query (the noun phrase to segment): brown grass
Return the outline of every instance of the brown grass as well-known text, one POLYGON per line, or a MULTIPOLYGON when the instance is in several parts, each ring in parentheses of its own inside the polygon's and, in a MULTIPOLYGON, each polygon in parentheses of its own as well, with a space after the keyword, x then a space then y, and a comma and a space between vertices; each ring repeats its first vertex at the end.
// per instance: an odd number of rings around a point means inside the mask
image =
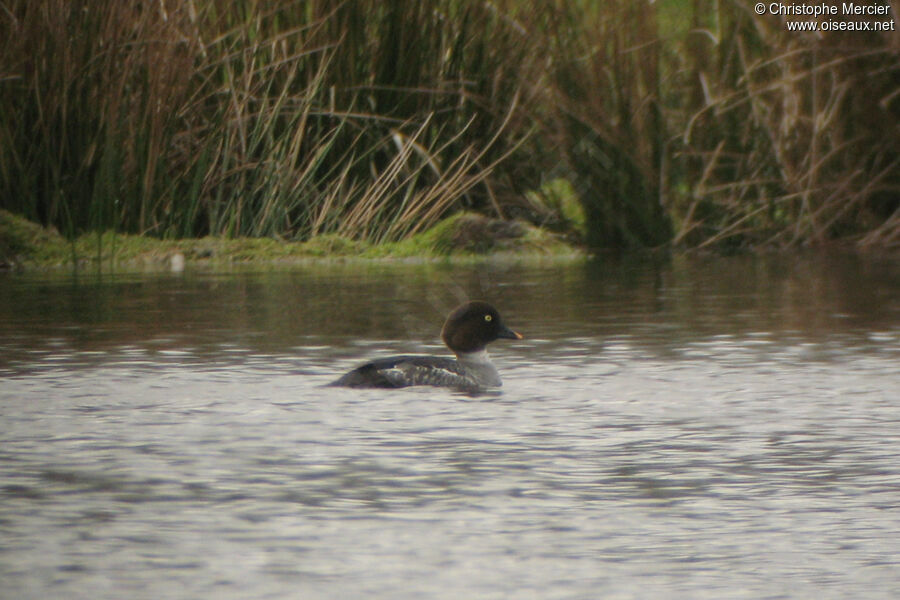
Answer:
POLYGON ((534 200, 547 183, 567 179, 584 209, 587 243, 594 247, 782 248, 850 241, 862 247, 900 246, 900 40, 897 33, 788 33, 780 17, 753 15, 751 6, 736 0, 682 0, 663 3, 612 1, 599 5, 579 0, 399 3, 359 0, 340 2, 282 0, 117 2, 112 0, 0 0, 0 206, 71 235, 105 229, 167 237, 218 235, 304 239, 327 232, 375 242, 405 238, 460 209, 565 226, 558 206, 534 200))

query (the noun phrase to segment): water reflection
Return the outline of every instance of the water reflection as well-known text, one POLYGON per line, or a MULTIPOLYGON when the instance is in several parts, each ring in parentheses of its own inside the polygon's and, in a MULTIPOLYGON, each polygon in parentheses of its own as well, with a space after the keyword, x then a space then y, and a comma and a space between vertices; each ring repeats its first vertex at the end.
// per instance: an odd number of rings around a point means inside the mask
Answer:
POLYGON ((900 268, 895 261, 832 257, 679 258, 662 261, 610 259, 567 265, 312 265, 281 270, 88 277, 49 275, 5 276, 0 289, 0 572, 6 597, 335 597, 446 598, 473 597, 835 597, 893 598, 899 594, 900 540, 897 366, 900 355, 900 268), (505 383, 502 392, 478 397, 427 388, 397 391, 332 389, 321 385, 364 358, 406 352, 444 353, 437 335, 448 309, 467 296, 491 300, 527 339, 492 349, 505 383))
POLYGON ((324 353, 334 346, 385 340, 423 344, 434 343, 445 315, 464 298, 484 298, 498 306, 536 342, 583 339, 589 342, 623 339, 654 352, 701 352, 704 344, 737 340, 742 347, 787 342, 793 345, 839 343, 871 348, 894 341, 900 310, 900 283, 895 262, 838 255, 829 257, 796 257, 676 258, 669 261, 598 259, 580 264, 544 267, 501 264, 492 266, 315 264, 293 269, 224 273, 190 272, 183 275, 79 277, 65 275, 9 276, 0 293, 0 368, 7 369, 75 350, 88 363, 92 352, 126 354, 140 348, 155 356, 170 351, 220 355, 231 350, 288 355, 295 346, 321 346, 324 353))

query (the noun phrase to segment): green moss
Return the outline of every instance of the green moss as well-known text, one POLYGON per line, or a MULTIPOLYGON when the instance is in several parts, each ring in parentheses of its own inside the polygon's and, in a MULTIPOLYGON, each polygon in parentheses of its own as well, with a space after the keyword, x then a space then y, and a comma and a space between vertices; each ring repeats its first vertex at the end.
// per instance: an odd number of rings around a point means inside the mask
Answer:
POLYGON ((385 259, 400 258, 475 258, 498 254, 572 256, 580 253, 556 235, 523 222, 503 221, 472 213, 462 213, 451 216, 427 230, 402 241, 376 245, 331 234, 317 236, 305 242, 292 242, 269 238, 240 238, 230 239, 214 237, 182 240, 164 240, 143 236, 119 234, 112 232, 86 234, 70 243, 53 230, 47 229, 4 211, 0 211, 0 264, 19 267, 49 267, 70 265, 74 262, 116 268, 148 267, 165 269, 182 258, 195 264, 227 264, 239 262, 274 262, 288 260, 338 258, 385 259))
POLYGON ((53 263, 65 261, 71 254, 69 246, 63 237, 54 229, 44 228, 23 218, 4 210, 0 210, 0 267, 20 266, 24 263, 29 262, 53 263))
POLYGON ((440 222, 430 229, 406 240, 372 248, 378 255, 401 256, 475 256, 502 253, 563 254, 576 252, 572 247, 553 234, 524 222, 493 219, 474 213, 459 213, 440 222))
POLYGON ((352 240, 335 234, 327 234, 314 237, 303 244, 303 247, 306 254, 314 256, 351 256, 363 254, 371 248, 371 244, 363 241, 352 240))
POLYGON ((139 236, 118 234, 108 231, 101 234, 93 233, 82 235, 74 241, 75 254, 83 261, 108 262, 126 262, 140 259, 145 262, 162 261, 166 258, 169 251, 160 240, 139 236))
POLYGON ((579 198, 571 182, 564 178, 558 178, 545 182, 538 190, 525 193, 532 205, 539 207, 546 213, 551 215, 551 221, 555 221, 555 229, 573 233, 580 239, 584 239, 586 232, 586 220, 585 213, 579 198))

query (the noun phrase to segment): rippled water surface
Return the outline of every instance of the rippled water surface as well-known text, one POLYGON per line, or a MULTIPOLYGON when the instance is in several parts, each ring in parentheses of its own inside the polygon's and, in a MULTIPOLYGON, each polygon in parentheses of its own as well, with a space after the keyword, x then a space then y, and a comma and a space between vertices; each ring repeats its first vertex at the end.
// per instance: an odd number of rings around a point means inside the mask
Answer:
POLYGON ((817 598, 900 598, 900 262, 834 256, 600 261, 561 265, 315 265, 254 272, 187 272, 177 275, 3 275, 0 283, 0 598, 817 598), (468 297, 489 299, 526 339, 494 343, 491 353, 504 379, 503 391, 477 396, 430 388, 359 391, 322 386, 364 359, 399 353, 443 353, 438 334, 446 312, 468 297))

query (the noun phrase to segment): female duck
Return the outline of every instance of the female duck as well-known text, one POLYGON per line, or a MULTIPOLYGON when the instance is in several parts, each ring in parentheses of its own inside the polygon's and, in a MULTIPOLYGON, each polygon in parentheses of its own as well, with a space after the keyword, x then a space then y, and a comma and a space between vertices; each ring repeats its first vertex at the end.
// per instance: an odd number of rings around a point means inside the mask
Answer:
POLYGON ((504 325, 497 310, 486 302, 472 301, 457 307, 448 317, 443 327, 441 335, 444 342, 456 355, 456 359, 430 356, 398 356, 375 360, 354 369, 331 384, 335 386, 393 388, 420 385, 449 387, 470 391, 476 391, 503 385, 499 374, 487 355, 486 345, 498 339, 522 339, 522 335, 504 325))

